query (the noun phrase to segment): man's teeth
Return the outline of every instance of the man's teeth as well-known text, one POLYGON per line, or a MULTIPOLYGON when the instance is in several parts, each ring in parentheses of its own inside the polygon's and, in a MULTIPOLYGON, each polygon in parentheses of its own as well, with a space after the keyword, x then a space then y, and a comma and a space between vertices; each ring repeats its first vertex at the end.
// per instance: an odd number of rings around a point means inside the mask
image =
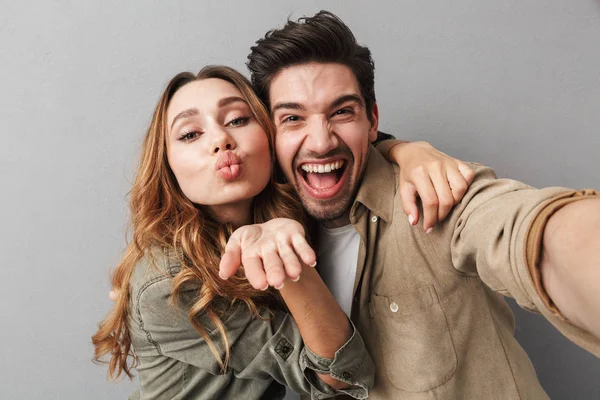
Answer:
POLYGON ((301 166, 302 170, 309 173, 328 173, 332 171, 336 170, 342 167, 345 161, 340 160, 338 161, 326 164, 305 164, 301 166))

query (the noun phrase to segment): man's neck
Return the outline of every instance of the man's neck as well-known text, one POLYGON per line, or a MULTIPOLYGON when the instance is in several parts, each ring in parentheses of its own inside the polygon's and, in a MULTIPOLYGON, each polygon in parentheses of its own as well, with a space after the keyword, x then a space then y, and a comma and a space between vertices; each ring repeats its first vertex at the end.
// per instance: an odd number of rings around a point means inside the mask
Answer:
POLYGON ((329 220, 326 220, 320 221, 324 227, 328 229, 332 229, 342 227, 350 224, 349 213, 350 212, 345 212, 343 215, 337 218, 329 220))

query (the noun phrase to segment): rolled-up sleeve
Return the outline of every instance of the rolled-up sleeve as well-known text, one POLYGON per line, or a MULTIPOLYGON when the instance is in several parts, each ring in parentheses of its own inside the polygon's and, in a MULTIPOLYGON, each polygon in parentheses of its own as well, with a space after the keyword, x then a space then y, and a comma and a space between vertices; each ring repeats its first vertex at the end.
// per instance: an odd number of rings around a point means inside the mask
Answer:
POLYGON ((374 385, 374 373, 375 367, 369 355, 365 349, 365 345, 362 338, 351 321, 352 334, 349 340, 341 347, 336 352, 333 359, 324 358, 313 353, 308 347, 304 347, 301 354, 300 363, 302 368, 305 372, 306 379, 311 383, 314 393, 310 393, 316 398, 323 398, 324 393, 330 396, 342 393, 346 394, 356 399, 364 399, 368 398, 368 390, 374 385), (317 378, 313 373, 329 374, 334 378, 349 384, 350 388, 344 389, 340 389, 337 393, 317 378))
POLYGON ((539 211, 532 220, 526 235, 525 252, 526 263, 533 285, 543 304, 537 309, 556 326, 568 337, 577 344, 600 356, 600 346, 596 345, 588 346, 589 342, 597 342, 592 336, 578 328, 568 323, 565 318, 560 312, 544 288, 540 271, 539 266, 542 254, 542 242, 546 225, 551 216, 563 207, 573 202, 586 198, 599 196, 597 191, 589 189, 585 189, 580 191, 568 191, 558 195, 545 202, 539 207, 539 211))
MULTIPOLYGON (((310 394, 312 399, 322 399, 341 394, 347 394, 357 399, 365 399, 374 380, 374 366, 360 335, 352 325, 353 335, 335 354, 334 359, 325 359, 311 352, 304 344, 297 325, 290 314, 282 311, 263 312, 260 318, 252 316, 245 304, 239 302, 227 307, 222 320, 226 331, 230 349, 228 372, 241 379, 273 379, 299 393, 310 394), (317 373, 328 374, 351 385, 349 389, 335 390, 318 379, 317 373)), ((148 340, 160 354, 208 371, 214 375, 221 374, 220 367, 208 344, 190 323, 187 313, 195 294, 192 290, 185 293, 179 307, 174 308, 169 299, 171 291, 171 279, 164 279, 154 282, 143 290, 136 300, 136 310, 140 325, 144 327, 148 340)), ((198 322, 207 329, 221 358, 225 355, 223 343, 217 329, 207 316, 201 315, 198 322)))
POLYGON ((563 318, 553 305, 542 284, 538 267, 543 231, 548 218, 559 208, 570 202, 590 196, 598 195, 593 191, 576 192, 570 189, 557 187, 537 189, 517 181, 505 179, 496 179, 494 172, 489 168, 479 165, 473 164, 476 174, 474 181, 461 202, 452 213, 448 223, 452 225, 451 251, 453 264, 455 268, 467 274, 477 274, 487 286, 500 293, 514 298, 520 306, 531 311, 539 312, 567 337, 578 345, 595 354, 600 356, 600 341, 589 333, 573 325, 563 318))

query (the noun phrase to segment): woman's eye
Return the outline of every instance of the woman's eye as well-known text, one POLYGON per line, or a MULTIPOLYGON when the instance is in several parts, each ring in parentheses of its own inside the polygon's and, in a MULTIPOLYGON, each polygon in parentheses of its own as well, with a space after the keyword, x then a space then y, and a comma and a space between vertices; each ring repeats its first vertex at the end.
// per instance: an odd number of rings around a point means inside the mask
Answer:
POLYGON ((200 133, 196 131, 191 131, 181 134, 178 140, 185 142, 189 142, 189 141, 193 140, 199 136, 200 136, 200 133))
POLYGON ((239 117, 233 119, 225 125, 228 126, 237 127, 245 125, 250 119, 250 117, 239 117))

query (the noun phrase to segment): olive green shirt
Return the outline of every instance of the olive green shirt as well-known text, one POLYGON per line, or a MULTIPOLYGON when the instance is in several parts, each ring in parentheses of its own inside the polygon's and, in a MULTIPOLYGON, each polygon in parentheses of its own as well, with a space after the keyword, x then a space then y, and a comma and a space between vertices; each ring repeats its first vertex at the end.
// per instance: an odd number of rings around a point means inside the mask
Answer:
MULTIPOLYGON (((356 399, 365 399, 373 382, 374 366, 361 337, 352 325, 353 335, 335 354, 334 359, 319 357, 304 346, 298 327, 289 313, 275 310, 269 319, 266 310, 260 315, 266 319, 252 317, 247 307, 240 302, 234 303, 224 300, 214 305, 226 314, 222 319, 227 332, 231 350, 228 370, 223 374, 217 361, 206 342, 189 321, 188 312, 198 293, 196 286, 184 290, 177 308, 169 301, 172 291, 172 279, 181 269, 179 262, 158 250, 138 262, 131 279, 131 300, 129 310, 129 325, 133 348, 139 362, 137 369, 141 387, 131 398, 152 399, 281 399, 285 396, 284 384, 299 393, 308 394, 314 399, 321 399, 344 393, 356 399), (349 389, 336 391, 318 379, 316 373, 328 374, 351 385, 349 389)), ((200 322, 209 332, 215 343, 221 343, 220 338, 208 317, 200 315, 200 322)), ((219 352, 222 357, 225 353, 219 345, 219 352)))
POLYGON ((564 188, 536 189, 514 180, 498 179, 490 168, 473 164, 476 176, 462 201, 454 208, 446 220, 427 235, 421 227, 411 227, 402 208, 398 182, 399 167, 389 163, 372 147, 361 185, 351 208, 350 221, 361 237, 351 318, 363 336, 376 367, 375 384, 369 395, 370 399, 418 400, 441 399, 479 400, 484 399, 546 399, 531 362, 514 337, 515 320, 503 296, 511 296, 523 308, 541 313, 567 337, 594 354, 600 355, 600 341, 562 318, 543 290, 536 265, 528 266, 527 259, 539 244, 545 221, 539 217, 560 200, 581 198, 596 193, 592 191, 580 193, 564 188))

